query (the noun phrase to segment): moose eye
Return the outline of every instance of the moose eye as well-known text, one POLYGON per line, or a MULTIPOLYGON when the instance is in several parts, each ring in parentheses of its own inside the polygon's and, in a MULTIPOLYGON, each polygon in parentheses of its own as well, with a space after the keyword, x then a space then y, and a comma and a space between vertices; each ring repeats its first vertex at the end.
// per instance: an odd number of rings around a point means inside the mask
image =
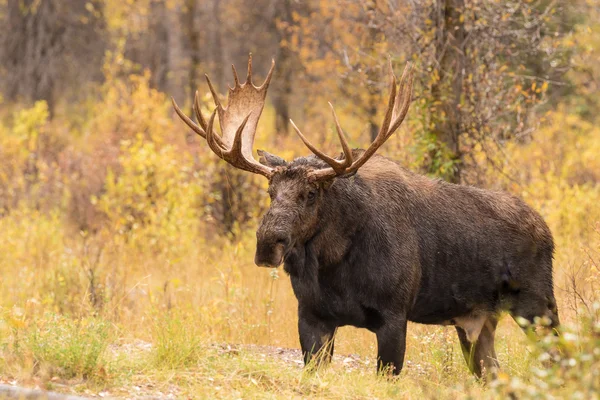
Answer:
POLYGON ((316 191, 309 191, 307 195, 307 201, 309 204, 313 203, 316 197, 316 191))

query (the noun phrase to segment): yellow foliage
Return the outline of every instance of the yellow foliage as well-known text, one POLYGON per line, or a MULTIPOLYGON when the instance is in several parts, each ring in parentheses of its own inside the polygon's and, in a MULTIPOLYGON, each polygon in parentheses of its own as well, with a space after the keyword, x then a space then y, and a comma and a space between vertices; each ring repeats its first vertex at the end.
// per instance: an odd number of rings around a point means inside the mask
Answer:
POLYGON ((56 160, 60 157, 59 153, 64 149, 64 136, 59 132, 51 132, 48 121, 49 114, 47 104, 43 101, 38 101, 30 108, 22 109, 15 112, 11 123, 6 125, 0 124, 0 158, 2 162, 0 166, 0 216, 23 202, 32 207, 50 209, 64 201, 67 194, 62 186, 56 184, 62 179, 61 172, 57 170, 56 160))
POLYGON ((171 107, 165 94, 151 88, 149 84, 150 75, 147 70, 143 75, 130 75, 127 79, 123 80, 113 77, 104 84, 104 93, 102 101, 96 104, 93 113, 94 117, 89 126, 89 133, 95 137, 106 140, 115 136, 133 138, 140 135, 156 143, 164 143, 166 134, 173 132, 173 122, 170 116, 171 107))
POLYGON ((91 201, 107 216, 111 224, 110 231, 125 235, 132 244, 140 241, 157 251, 164 250, 180 255, 187 249, 178 247, 190 242, 181 239, 197 235, 200 218, 201 208, 197 206, 201 186, 197 183, 198 176, 191 168, 192 164, 190 155, 182 154, 173 146, 165 145, 158 149, 156 143, 145 141, 140 133, 134 140, 122 140, 121 145, 121 154, 119 158, 120 173, 116 176, 114 170, 108 173, 104 192, 100 198, 93 197, 91 201))
POLYGON ((549 114, 545 123, 534 135, 533 140, 528 145, 510 144, 507 150, 511 160, 507 163, 507 173, 518 181, 525 183, 518 193, 542 213, 559 240, 568 238, 575 241, 588 239, 594 222, 600 220, 600 209, 596 206, 600 200, 600 161, 600 139, 600 127, 582 119, 576 115, 558 111, 549 114))

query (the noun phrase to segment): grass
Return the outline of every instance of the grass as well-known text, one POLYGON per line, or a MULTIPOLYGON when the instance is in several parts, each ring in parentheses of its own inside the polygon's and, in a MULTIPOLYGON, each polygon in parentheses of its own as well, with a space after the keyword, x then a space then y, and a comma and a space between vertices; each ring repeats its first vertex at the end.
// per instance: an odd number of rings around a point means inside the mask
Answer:
POLYGON ((3 356, 2 369, 16 376, 37 376, 44 380, 59 378, 64 380, 77 379, 84 379, 94 382, 103 381, 106 374, 106 362, 103 355, 109 343, 110 326, 104 321, 94 318, 75 320, 59 315, 48 314, 35 321, 31 321, 29 327, 21 320, 14 319, 10 316, 3 318, 2 323, 11 325, 8 336, 5 331, 1 343, 3 356))
POLYGON ((185 316, 171 315, 166 315, 156 316, 153 322, 152 329, 153 357, 152 364, 160 368, 167 368, 173 370, 179 368, 185 368, 197 363, 205 356, 202 351, 202 335, 194 325, 194 321, 186 320, 185 316))
MULTIPOLYGON (((102 357, 108 343, 109 327, 106 322, 95 319, 88 319, 75 321, 58 315, 53 315, 43 320, 42 324, 31 331, 25 338, 27 348, 30 352, 36 369, 44 370, 44 374, 52 377, 56 376, 66 379, 77 377, 86 378, 93 378, 100 377, 104 372, 105 367, 102 357)), ((19 355, 18 348, 16 354, 19 355)))
MULTIPOLYGON (((530 341, 513 321, 505 317, 499 325, 497 350, 503 370, 498 380, 487 386, 476 380, 467 370, 452 328, 410 325, 406 361, 402 374, 397 380, 379 377, 375 375, 374 336, 353 328, 341 328, 337 341, 341 348, 363 350, 363 354, 348 357, 348 353, 338 352, 331 364, 311 372, 301 369, 299 351, 265 346, 218 344, 211 338, 203 337, 195 319, 168 312, 148 320, 151 342, 126 336, 131 333, 109 325, 99 317, 79 320, 48 314, 30 326, 20 325, 13 321, 11 333, 2 337, 2 353, 4 362, 0 364, 1 376, 10 377, 24 384, 40 383, 48 389, 68 392, 109 394, 113 396, 159 396, 172 395, 178 398, 301 398, 306 397, 327 399, 386 398, 394 397, 443 399, 466 398, 499 398, 512 395, 528 398, 564 397, 579 393, 584 399, 599 394, 600 338, 600 325, 579 335, 570 332, 562 336, 563 357, 549 369, 541 366, 551 343, 530 341)), ((2 321, 6 325, 9 317, 5 313, 2 321)))

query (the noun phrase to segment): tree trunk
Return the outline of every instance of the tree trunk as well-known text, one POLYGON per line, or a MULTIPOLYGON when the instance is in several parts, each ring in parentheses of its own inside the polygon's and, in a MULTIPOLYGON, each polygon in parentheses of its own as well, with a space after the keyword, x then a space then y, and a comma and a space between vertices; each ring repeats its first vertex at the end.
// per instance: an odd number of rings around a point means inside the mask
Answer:
MULTIPOLYGON (((150 59, 150 66, 152 73, 151 81, 155 87, 162 91, 168 90, 169 72, 169 35, 168 20, 170 12, 164 3, 152 2, 150 8, 150 29, 151 34, 150 41, 142 51, 144 53, 149 53, 150 59)), ((143 60, 144 55, 140 54, 143 60)))
MULTIPOLYGON (((367 81, 368 98, 367 115, 369 127, 370 141, 374 141, 378 134, 380 128, 377 118, 377 112, 380 106, 381 90, 379 85, 380 77, 379 69, 374 66, 369 66, 367 72, 367 81)), ((376 61, 379 57, 374 46, 381 40, 381 30, 376 20, 376 6, 375 1, 370 1, 366 4, 366 8, 368 23, 368 33, 366 49, 365 50, 371 54, 376 61)))
POLYGON ((187 7, 183 7, 178 4, 173 9, 167 9, 167 19, 169 28, 167 33, 168 90, 167 90, 170 95, 176 99, 190 99, 191 97, 186 91, 187 78, 186 76, 188 65, 186 64, 187 58, 184 52, 184 45, 185 41, 183 39, 186 35, 188 12, 187 7))
POLYGON ((464 51, 465 29, 461 14, 464 7, 464 0, 439 0, 435 12, 438 25, 436 41, 436 57, 439 63, 439 81, 432 86, 432 104, 440 104, 434 123, 433 133, 437 141, 437 147, 430 152, 431 159, 428 172, 440 172, 432 170, 440 163, 452 162, 452 166, 444 176, 449 182, 459 183, 461 178, 462 158, 460 150, 461 119, 460 106, 464 75, 465 56, 464 51), (440 160, 434 161, 440 154, 439 153, 447 155, 440 160))
MULTIPOLYGON (((212 20, 213 22, 211 31, 212 35, 211 35, 213 67, 214 77, 218 88, 222 88, 225 86, 224 77, 224 68, 225 64, 222 37, 220 0, 213 0, 212 7, 212 20)), ((224 89, 217 89, 222 90, 224 89)))
POLYGON ((199 38, 198 31, 196 27, 196 18, 197 9, 196 0, 186 0, 186 10, 185 19, 187 27, 187 33, 189 40, 189 46, 190 52, 189 56, 190 62, 188 70, 188 80, 187 84, 191 99, 198 88, 197 73, 199 62, 199 38))
POLYGON ((280 71, 279 76, 280 88, 274 97, 274 107, 276 115, 275 127, 276 133, 284 136, 288 134, 289 130, 289 125, 290 115, 289 111, 292 92, 292 58, 291 51, 287 48, 281 48, 277 60, 277 64, 280 71))
POLYGON ((276 74, 277 74, 278 89, 273 91, 273 100, 276 117, 275 126, 276 133, 282 135, 287 135, 289 131, 290 109, 292 90, 293 64, 293 54, 290 48, 291 34, 288 26, 292 24, 292 8, 290 0, 284 0, 278 9, 276 19, 283 22, 282 27, 278 29, 279 33, 279 37, 280 47, 276 62, 277 66, 276 74))

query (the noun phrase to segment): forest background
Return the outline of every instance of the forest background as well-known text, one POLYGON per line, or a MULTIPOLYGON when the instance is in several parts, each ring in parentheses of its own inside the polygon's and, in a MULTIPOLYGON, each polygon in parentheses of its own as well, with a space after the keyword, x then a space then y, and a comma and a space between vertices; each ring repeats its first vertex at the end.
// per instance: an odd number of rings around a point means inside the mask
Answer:
POLYGON ((443 398, 474 397, 598 398, 600 379, 600 4, 597 0, 348 0, 330 1, 308 0, 0 0, 0 381, 73 393, 197 397, 443 398), (268 205, 265 180, 227 167, 173 114, 171 95, 189 112, 197 89, 206 115, 214 106, 202 74, 207 73, 220 93, 226 93, 232 63, 243 71, 249 52, 253 53, 255 76, 264 77, 273 57, 276 68, 254 146, 290 159, 308 152, 290 128, 289 117, 298 122, 308 136, 331 155, 340 151, 327 101, 333 102, 352 146, 365 148, 376 134, 386 106, 388 56, 398 74, 408 60, 415 64, 415 87, 410 112, 401 130, 379 151, 409 169, 452 182, 511 192, 521 197, 544 216, 556 238, 555 282, 564 335, 540 342, 528 337, 507 317, 500 324, 497 347, 502 371, 497 381, 485 386, 469 375, 452 328, 410 325, 407 362, 399 382, 379 380, 374 373, 375 336, 365 331, 345 327, 339 331, 335 351, 343 356, 326 369, 309 375, 298 368, 299 354, 282 361, 283 348, 297 348, 296 301, 284 272, 254 267, 255 227, 268 205), (541 367, 553 339, 561 342, 564 352, 551 368, 541 367))

